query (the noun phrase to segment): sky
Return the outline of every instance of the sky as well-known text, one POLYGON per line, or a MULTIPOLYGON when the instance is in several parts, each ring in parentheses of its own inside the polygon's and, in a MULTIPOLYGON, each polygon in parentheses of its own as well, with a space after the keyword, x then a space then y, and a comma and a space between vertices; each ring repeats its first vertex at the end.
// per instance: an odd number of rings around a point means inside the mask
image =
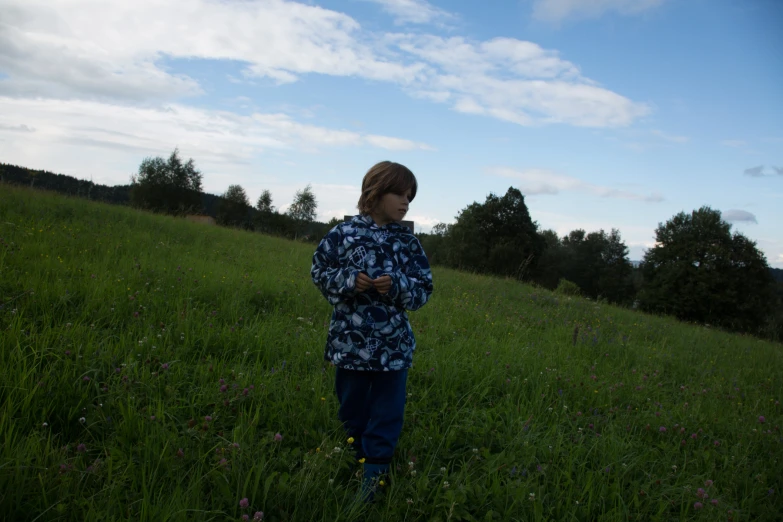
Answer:
POLYGON ((579 228, 589 231, 618 229, 636 261, 655 243, 655 228, 679 212, 710 206, 758 245, 771 267, 783 267, 783 0, 187 0, 0 0, 0 162, 53 171, 108 185, 127 184, 144 157, 168 156, 175 147, 202 171, 204 191, 221 195, 232 183, 242 185, 253 204, 264 189, 271 192, 274 206, 284 212, 298 191, 310 184, 317 199, 319 221, 355 214, 363 175, 377 161, 392 160, 410 167, 420 188, 407 217, 426 233, 438 222, 453 223, 463 208, 514 187, 522 190, 533 221, 562 235, 579 228))

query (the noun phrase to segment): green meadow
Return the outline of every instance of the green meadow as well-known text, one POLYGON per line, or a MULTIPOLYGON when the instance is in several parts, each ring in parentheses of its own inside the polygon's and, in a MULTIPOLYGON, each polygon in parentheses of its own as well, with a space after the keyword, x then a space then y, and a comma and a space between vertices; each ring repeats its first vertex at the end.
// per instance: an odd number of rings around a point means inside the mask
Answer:
POLYGON ((60 520, 239 521, 243 516, 270 521, 424 520, 543 521, 783 520, 782 438, 783 346, 554 293, 517 282, 433 267, 435 290, 430 303, 410 315, 418 346, 409 379, 406 421, 391 475, 374 505, 355 504, 360 479, 336 415, 332 368, 322 358, 331 308, 310 280, 309 270, 315 245, 222 228, 0 184, 0 520, 60 520))

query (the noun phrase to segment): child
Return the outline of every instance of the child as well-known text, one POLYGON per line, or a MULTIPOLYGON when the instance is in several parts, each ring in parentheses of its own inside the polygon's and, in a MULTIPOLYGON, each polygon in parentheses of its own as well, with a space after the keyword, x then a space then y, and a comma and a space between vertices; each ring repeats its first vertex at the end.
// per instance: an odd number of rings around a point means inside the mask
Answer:
POLYGON ((427 258, 418 240, 407 227, 400 224, 417 192, 417 181, 412 172, 403 165, 385 161, 374 165, 364 176, 358 207, 360 213, 347 222, 336 225, 322 240, 314 253, 311 275, 316 286, 334 307, 328 332, 325 358, 336 366, 335 387, 339 405, 338 418, 342 421, 349 437, 353 438, 358 460, 364 463, 362 493, 365 499, 372 500, 375 483, 387 471, 402 429, 408 370, 411 366, 415 341, 406 310, 417 310, 427 302, 433 290, 432 276, 427 258))

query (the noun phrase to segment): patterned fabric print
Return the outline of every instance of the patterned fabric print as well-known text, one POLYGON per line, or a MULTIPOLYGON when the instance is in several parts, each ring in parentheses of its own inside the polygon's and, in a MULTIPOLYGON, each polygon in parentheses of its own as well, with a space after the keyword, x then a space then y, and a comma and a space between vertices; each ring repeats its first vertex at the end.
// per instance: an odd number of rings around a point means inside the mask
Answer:
POLYGON ((378 227, 369 215, 360 215, 334 227, 322 240, 314 253, 311 275, 314 282, 324 296, 334 307, 327 338, 325 359, 344 369, 379 371, 400 370, 410 368, 416 344, 406 310, 416 310, 426 304, 433 290, 431 270, 426 256, 417 238, 406 227, 394 222, 378 227), (391 290, 382 296, 374 287, 364 292, 356 292, 356 277, 364 271, 372 280, 387 274, 392 278, 391 290))

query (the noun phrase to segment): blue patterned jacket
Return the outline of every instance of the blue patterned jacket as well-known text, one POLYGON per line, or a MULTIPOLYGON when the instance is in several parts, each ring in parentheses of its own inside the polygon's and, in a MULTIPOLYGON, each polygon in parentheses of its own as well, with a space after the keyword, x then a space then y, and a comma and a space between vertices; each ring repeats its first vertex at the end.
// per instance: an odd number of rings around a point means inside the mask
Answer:
POLYGON ((379 227, 369 215, 356 215, 349 221, 336 225, 321 241, 314 254, 311 275, 314 283, 334 308, 327 337, 325 359, 344 369, 375 371, 401 370, 410 368, 416 344, 406 310, 417 310, 427 302, 433 290, 433 282, 428 260, 417 238, 404 226, 395 222, 379 227), (356 292, 356 280, 359 272, 365 272, 372 280, 386 274, 392 278, 391 290, 383 296, 373 287, 364 292, 356 292))

